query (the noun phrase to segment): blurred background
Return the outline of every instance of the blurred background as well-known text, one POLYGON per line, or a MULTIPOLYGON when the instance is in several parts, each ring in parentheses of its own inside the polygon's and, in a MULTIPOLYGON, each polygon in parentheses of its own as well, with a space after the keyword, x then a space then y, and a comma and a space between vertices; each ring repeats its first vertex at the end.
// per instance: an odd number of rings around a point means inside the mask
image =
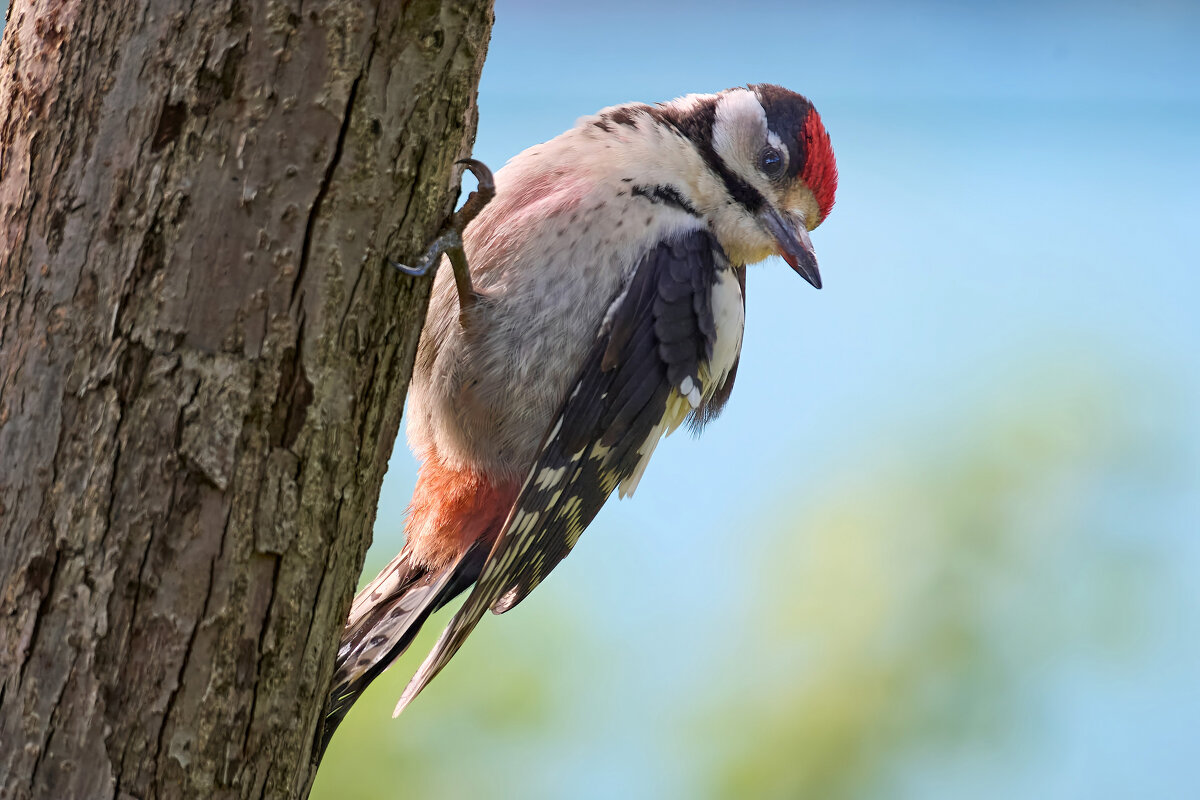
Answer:
MULTIPOLYGON (((1200 798, 1200 86, 1200 6, 1193 2, 981 3, 731 2, 554 4, 497 0, 494 36, 483 75, 476 156, 494 167, 602 107, 758 82, 779 82, 812 98, 832 135, 842 177, 835 210, 814 236, 826 289, 816 293, 776 258, 751 270, 743 361, 731 405, 700 441, 679 432, 660 447, 635 499, 609 504, 556 573, 510 615, 486 618, 463 651, 399 721, 389 718, 396 699, 449 616, 438 615, 412 649, 360 701, 331 745, 314 798, 1066 798, 1200 798)), ((398 550, 416 467, 400 441, 385 484, 367 578, 398 550)))

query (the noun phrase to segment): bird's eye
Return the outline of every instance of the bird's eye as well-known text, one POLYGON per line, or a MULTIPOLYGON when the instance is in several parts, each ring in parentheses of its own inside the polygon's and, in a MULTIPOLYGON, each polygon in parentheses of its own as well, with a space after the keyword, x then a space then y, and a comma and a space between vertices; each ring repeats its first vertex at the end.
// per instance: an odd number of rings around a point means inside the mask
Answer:
POLYGON ((779 149, 771 145, 767 145, 761 152, 759 158, 759 167, 766 176, 772 179, 778 178, 782 173, 784 169, 784 161, 783 156, 779 149))

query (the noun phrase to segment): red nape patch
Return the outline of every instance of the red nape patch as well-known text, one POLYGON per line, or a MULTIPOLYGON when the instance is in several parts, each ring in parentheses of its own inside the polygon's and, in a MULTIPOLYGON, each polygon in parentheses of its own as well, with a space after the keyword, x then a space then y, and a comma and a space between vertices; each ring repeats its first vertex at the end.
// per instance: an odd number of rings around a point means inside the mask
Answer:
POLYGON ((834 204, 838 178, 837 167, 830 139, 817 111, 813 108, 807 116, 800 132, 801 143, 806 154, 803 171, 800 176, 813 193, 820 209, 819 224, 825 220, 834 204))

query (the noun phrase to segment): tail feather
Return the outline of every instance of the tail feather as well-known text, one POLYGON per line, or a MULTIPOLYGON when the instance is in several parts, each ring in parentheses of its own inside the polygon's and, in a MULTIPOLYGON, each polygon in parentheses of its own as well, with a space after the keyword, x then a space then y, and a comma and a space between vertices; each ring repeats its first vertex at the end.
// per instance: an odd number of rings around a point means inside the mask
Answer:
POLYGON ((475 543, 457 560, 441 569, 432 570, 413 562, 410 550, 406 548, 355 598, 337 655, 334 680, 327 706, 318 753, 323 753, 333 734, 352 706, 373 680, 407 649, 429 616, 448 603, 477 580, 490 549, 486 543, 475 543))

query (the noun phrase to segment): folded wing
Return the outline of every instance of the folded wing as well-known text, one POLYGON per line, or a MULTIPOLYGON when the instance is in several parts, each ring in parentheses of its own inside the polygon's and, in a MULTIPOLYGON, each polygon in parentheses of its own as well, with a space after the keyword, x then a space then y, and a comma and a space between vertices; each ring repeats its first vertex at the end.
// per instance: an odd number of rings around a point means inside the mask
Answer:
POLYGON ((509 610, 526 597, 568 553, 614 489, 620 486, 622 496, 632 493, 658 440, 689 417, 699 426, 710 420, 727 397, 741 344, 744 272, 732 268, 709 231, 698 229, 655 246, 639 261, 620 295, 612 303, 585 363, 545 440, 476 585, 406 689, 395 711, 399 713, 449 661, 489 607, 497 614, 509 610))

